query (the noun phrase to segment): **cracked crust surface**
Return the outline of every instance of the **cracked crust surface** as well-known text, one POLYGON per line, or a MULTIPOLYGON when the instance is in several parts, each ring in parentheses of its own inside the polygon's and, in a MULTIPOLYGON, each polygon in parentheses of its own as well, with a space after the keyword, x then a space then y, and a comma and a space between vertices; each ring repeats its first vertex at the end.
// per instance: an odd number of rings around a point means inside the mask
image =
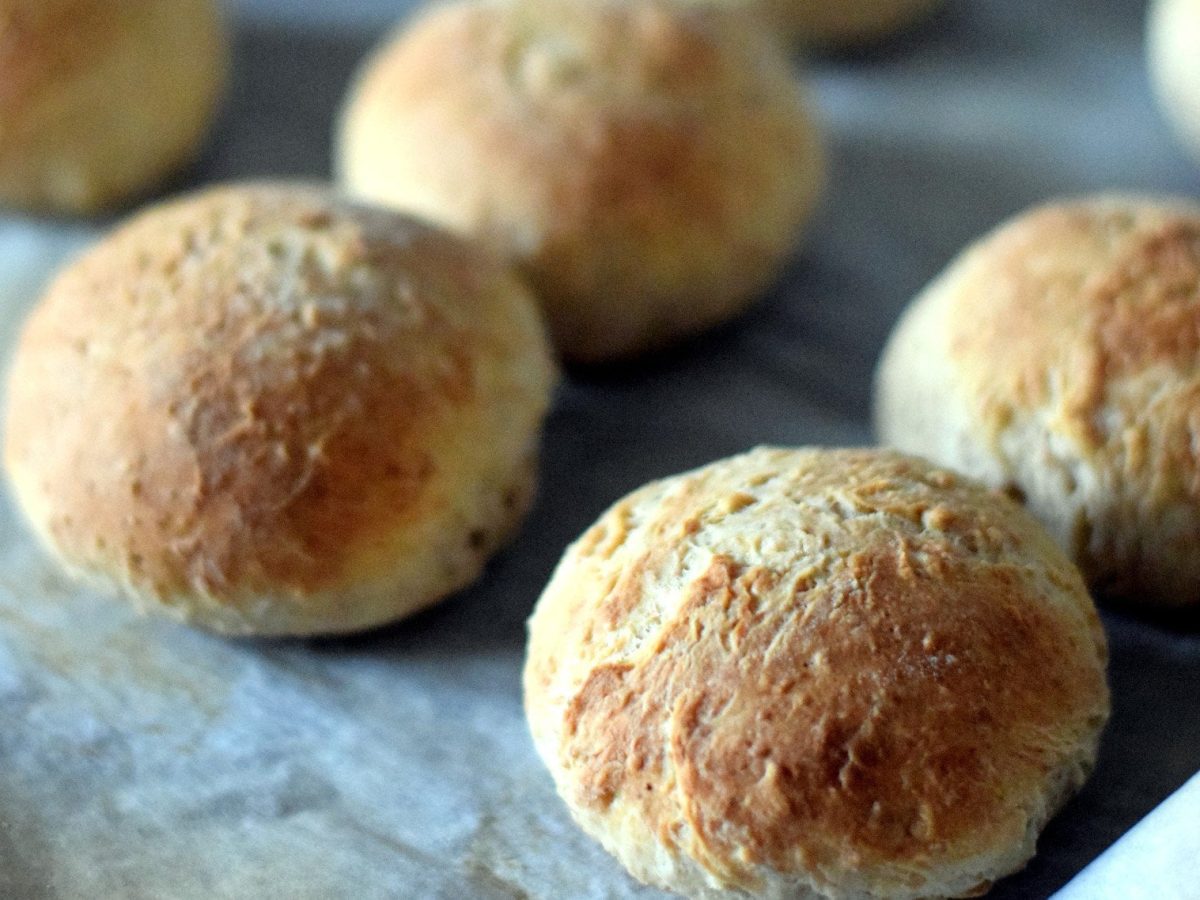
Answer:
POLYGON ((1026 862, 1042 825, 1089 773, 1108 708, 1103 630, 1078 573, 1039 526, 1012 501, 916 459, 888 452, 761 449, 643 487, 614 506, 567 551, 532 616, 525 679, 526 709, 535 742, 573 816, 639 879, 689 895, 830 898, 970 896, 1026 862))
POLYGON ((1200 163, 1200 0, 1156 0, 1151 6, 1148 20, 1147 49, 1150 76, 1161 108, 1185 147, 1196 161, 1200 163))
POLYGON ((97 0, 0 0, 0 204, 56 213, 97 213, 147 188, 187 161, 196 151, 214 113, 228 69, 228 38, 215 0, 122 0, 119 4, 97 0))
POLYGON ((9 378, 6 462, 16 496, 39 536, 68 567, 132 597, 138 606, 233 633, 317 633, 367 628, 424 607, 471 581, 521 517, 532 491, 538 434, 554 378, 549 348, 533 299, 507 269, 462 242, 404 217, 347 204, 319 189, 290 185, 216 188, 142 213, 69 266, 54 282, 24 328, 9 378))
POLYGON ((1200 603, 1200 560, 1193 550, 1200 541, 1200 233, 1200 208, 1186 203, 1131 198, 1103 197, 1044 206, 1014 219, 963 253, 914 303, 901 320, 882 358, 876 384, 876 425, 882 441, 954 467, 1020 496, 1070 553, 1096 589, 1147 604, 1178 606, 1200 603))
POLYGON ((589 362, 634 353, 710 326, 740 311, 773 279, 813 206, 824 176, 823 159, 806 99, 787 58, 764 34, 711 11, 686 10, 666 1, 574 3, 569 0, 481 1, 434 5, 367 62, 346 102, 337 143, 340 180, 352 192, 474 235, 521 264, 541 298, 557 345, 568 358, 589 362))

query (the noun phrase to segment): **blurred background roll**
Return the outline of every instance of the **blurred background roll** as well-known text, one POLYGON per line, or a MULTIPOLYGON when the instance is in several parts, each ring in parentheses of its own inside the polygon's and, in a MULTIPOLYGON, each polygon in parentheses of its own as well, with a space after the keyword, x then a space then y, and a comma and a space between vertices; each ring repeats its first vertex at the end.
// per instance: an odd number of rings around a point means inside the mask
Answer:
POLYGON ((121 204, 145 192, 195 156, 211 122, 228 75, 228 41, 219 5, 211 0, 0 0, 0 205, 41 213, 93 214, 121 204))
POLYGON ((644 2, 549 0, 462 0, 429 8, 369 59, 348 97, 337 141, 337 166, 343 186, 357 196, 395 206, 477 238, 522 266, 542 301, 557 347, 567 359, 591 362, 637 353, 707 328, 740 312, 776 278, 812 208, 824 179, 823 155, 804 91, 781 47, 742 17, 652 0, 644 2))

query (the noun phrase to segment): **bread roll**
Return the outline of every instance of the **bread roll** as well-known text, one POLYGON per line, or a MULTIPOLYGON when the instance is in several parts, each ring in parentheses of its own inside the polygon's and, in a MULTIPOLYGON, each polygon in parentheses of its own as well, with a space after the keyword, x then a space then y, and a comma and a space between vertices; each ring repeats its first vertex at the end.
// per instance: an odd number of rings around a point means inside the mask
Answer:
POLYGON ((1032 518, 1008 499, 922 461, 883 451, 761 449, 641 488, 615 505, 566 552, 532 616, 525 679, 526 710, 536 744, 575 820, 643 881, 690 896, 798 898, 914 898, 975 895, 1031 858, 1040 828, 1089 773, 1108 708, 1103 630, 1079 574, 1032 518))
POLYGON ((56 279, 25 325, 10 374, 5 458, 13 490, 33 529, 64 566, 148 610, 232 634, 303 634, 350 631, 384 623, 433 603, 475 579, 491 552, 512 532, 531 498, 538 433, 554 377, 549 346, 532 297, 506 269, 454 238, 394 214, 350 205, 319 189, 284 184, 218 188, 143 212, 93 248, 56 279))
POLYGON ((1196 441, 1200 428, 1200 207, 1180 202, 1103 197, 1046 205, 1019 216, 969 248, 923 292, 900 321, 883 356, 876 380, 877 431, 884 442, 954 467, 1022 498, 1082 568, 1095 590, 1138 603, 1177 606, 1200 603, 1200 458, 1196 441))
POLYGON ((1200 0, 1154 0, 1150 8, 1148 32, 1148 53, 1150 73, 1160 106, 1188 151, 1200 163, 1200 0))
POLYGON ((0 204, 38 212, 93 214, 147 190, 194 156, 213 116, 228 68, 227 38, 216 0, 0 0, 0 204))
POLYGON ((784 54, 763 32, 717 13, 684 9, 668 1, 461 0, 431 7, 376 53, 361 72, 345 106, 338 142, 337 165, 342 182, 353 194, 405 209, 485 242, 522 266, 541 298, 557 345, 567 359, 591 362, 632 354, 701 330, 736 314, 775 279, 814 203, 823 175, 822 156, 803 92, 784 54))

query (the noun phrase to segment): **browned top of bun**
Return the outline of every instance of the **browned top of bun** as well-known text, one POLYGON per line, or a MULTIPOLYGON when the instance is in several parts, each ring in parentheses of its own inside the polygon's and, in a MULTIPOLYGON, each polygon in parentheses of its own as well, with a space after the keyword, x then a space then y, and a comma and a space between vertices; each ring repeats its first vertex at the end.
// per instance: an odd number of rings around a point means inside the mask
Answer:
MULTIPOLYGON (((1107 710, 1102 629, 1079 575, 1043 531, 1016 505, 970 482, 915 459, 878 451, 757 451, 643 488, 616 505, 568 551, 532 618, 526 697, 535 740, 580 820, 637 861, 646 841, 692 858, 718 884, 759 890, 767 877, 792 877, 818 887, 881 891, 880 896, 941 896, 941 890, 963 891, 1016 866, 1032 852, 1032 834, 1082 775, 1107 710)), ((655 881, 655 862, 634 872, 655 881)))
POLYGON ((68 562, 87 570, 117 571, 133 590, 164 598, 195 593, 232 602, 259 595, 306 595, 380 577, 396 564, 396 534, 455 513, 455 492, 472 490, 478 457, 505 444, 491 433, 509 426, 525 456, 543 408, 552 369, 532 300, 503 267, 449 236, 399 216, 348 204, 321 190, 284 185, 216 189, 141 214, 82 257, 56 280, 26 326, 11 374, 7 461, 33 519, 68 562), (513 417, 505 427, 493 421, 497 414, 513 417))

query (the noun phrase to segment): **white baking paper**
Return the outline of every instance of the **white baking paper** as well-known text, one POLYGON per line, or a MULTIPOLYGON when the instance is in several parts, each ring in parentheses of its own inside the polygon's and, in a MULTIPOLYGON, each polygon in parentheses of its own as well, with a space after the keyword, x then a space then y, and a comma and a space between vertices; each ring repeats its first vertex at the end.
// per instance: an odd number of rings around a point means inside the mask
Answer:
POLYGON ((1190 780, 1054 896, 1054 900, 1195 900, 1200 897, 1200 773, 1190 780))

